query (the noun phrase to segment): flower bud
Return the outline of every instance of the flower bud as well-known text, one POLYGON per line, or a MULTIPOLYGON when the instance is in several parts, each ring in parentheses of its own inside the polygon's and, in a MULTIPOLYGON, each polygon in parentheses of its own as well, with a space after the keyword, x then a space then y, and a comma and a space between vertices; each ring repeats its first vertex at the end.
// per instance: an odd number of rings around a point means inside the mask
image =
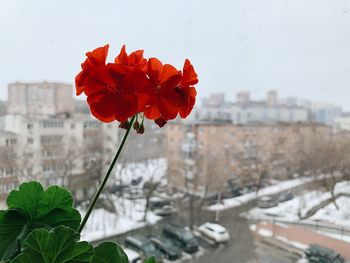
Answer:
POLYGON ((126 129, 129 127, 129 122, 127 121, 120 123, 119 128, 126 129))
POLYGON ((139 134, 143 134, 145 130, 144 126, 142 123, 138 129, 137 130, 138 135, 139 134))
POLYGON ((133 125, 133 127, 136 131, 137 130, 140 128, 140 125, 138 121, 135 121, 133 125))
POLYGON ((163 127, 167 122, 166 120, 162 118, 159 118, 155 120, 155 122, 159 127, 163 127))

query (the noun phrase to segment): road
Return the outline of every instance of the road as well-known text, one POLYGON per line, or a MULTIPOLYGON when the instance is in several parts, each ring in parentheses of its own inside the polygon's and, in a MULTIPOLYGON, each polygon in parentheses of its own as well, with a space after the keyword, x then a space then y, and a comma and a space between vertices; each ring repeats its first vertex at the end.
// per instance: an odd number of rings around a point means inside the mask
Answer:
MULTIPOLYGON (((218 248, 205 248, 209 251, 203 256, 192 261, 194 263, 212 263, 214 262, 221 263, 294 263, 298 260, 297 256, 291 253, 255 240, 253 235, 249 229, 249 223, 247 219, 239 217, 239 214, 250 209, 256 205, 254 201, 248 204, 238 207, 225 210, 220 212, 219 223, 225 226, 229 232, 231 237, 230 242, 225 245, 218 248)), ((167 218, 159 222, 155 226, 151 226, 133 231, 127 234, 109 239, 121 244, 124 242, 126 235, 131 235, 134 233, 138 233, 146 235, 160 235, 163 225, 169 222, 184 224, 189 224, 190 220, 190 215, 188 207, 189 202, 185 200, 181 200, 180 214, 171 218, 167 218)), ((196 224, 202 223, 208 221, 213 221, 215 218, 215 213, 208 211, 202 211, 201 217, 194 220, 196 224)), ((298 187, 293 191, 296 193, 302 191, 305 187, 298 187)))

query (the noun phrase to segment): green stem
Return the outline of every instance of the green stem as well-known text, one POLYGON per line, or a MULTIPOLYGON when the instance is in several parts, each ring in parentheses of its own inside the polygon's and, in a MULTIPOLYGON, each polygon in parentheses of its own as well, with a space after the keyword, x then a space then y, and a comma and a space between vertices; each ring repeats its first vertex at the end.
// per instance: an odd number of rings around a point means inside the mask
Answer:
POLYGON ((86 214, 85 215, 79 227, 78 232, 81 233, 92 211, 95 206, 100 195, 103 190, 110 175, 120 155, 125 143, 128 136, 133 125, 133 123, 136 117, 136 116, 137 115, 133 116, 129 123, 129 125, 120 144, 116 153, 106 174, 99 188, 95 194, 91 203, 90 204, 86 214))

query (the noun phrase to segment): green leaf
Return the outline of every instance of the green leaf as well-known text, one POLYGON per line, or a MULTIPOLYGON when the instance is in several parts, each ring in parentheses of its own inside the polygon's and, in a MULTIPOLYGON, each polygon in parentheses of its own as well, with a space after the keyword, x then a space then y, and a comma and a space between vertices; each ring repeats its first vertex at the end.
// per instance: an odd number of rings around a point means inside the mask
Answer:
POLYGON ((156 260, 154 256, 153 256, 149 258, 143 263, 156 263, 156 260))
POLYGON ((22 247, 22 253, 15 258, 11 263, 82 263, 86 262, 91 263, 94 253, 93 247, 87 241, 78 242, 80 235, 69 227, 60 226, 52 229, 50 232, 45 229, 37 229, 31 232, 25 240, 22 247))
POLYGON ((25 236, 30 232, 27 226, 26 221, 21 214, 16 211, 8 210, 10 211, 0 211, 0 251, 2 260, 7 260, 12 258, 15 254, 17 250, 18 242, 17 244, 17 239, 21 240, 25 236))
POLYGON ((121 247, 115 243, 111 242, 105 242, 103 243, 102 243, 96 247, 95 248, 95 254, 93 258, 92 263, 129 263, 128 258, 127 256, 121 247))
POLYGON ((39 182, 31 182, 20 185, 19 190, 15 190, 10 193, 7 199, 8 210, 0 211, 0 260, 5 260, 12 259, 20 250, 21 244, 26 237, 33 229, 40 228, 45 228, 50 229, 57 226, 62 225, 69 227, 75 230, 78 229, 81 219, 79 212, 73 208, 73 199, 70 193, 66 190, 57 186, 51 186, 45 191, 39 182))

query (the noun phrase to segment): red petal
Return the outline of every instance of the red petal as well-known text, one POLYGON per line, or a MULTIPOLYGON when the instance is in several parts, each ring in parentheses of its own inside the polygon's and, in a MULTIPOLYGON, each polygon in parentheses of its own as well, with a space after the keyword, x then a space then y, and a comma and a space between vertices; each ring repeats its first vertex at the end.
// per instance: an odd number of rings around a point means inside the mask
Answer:
POLYGON ((93 65, 98 66, 105 65, 105 63, 108 53, 109 46, 108 44, 103 47, 96 48, 96 49, 90 52, 87 52, 86 55, 93 65))
POLYGON ((111 122, 115 120, 114 114, 115 112, 115 97, 111 94, 106 92, 102 92, 100 93, 96 93, 90 96, 88 96, 87 101, 90 107, 91 112, 95 117, 103 122, 111 122))
POLYGON ((181 88, 180 91, 182 94, 182 100, 181 105, 179 111, 181 118, 186 118, 191 112, 194 106, 196 99, 196 95, 197 93, 195 88, 193 87, 190 87, 186 88, 181 88))
POLYGON ((118 64, 127 65, 128 57, 126 51, 126 47, 124 44, 121 49, 120 54, 116 57, 114 61, 118 64))
POLYGON ((157 59, 155 58, 151 58, 148 60, 147 71, 148 75, 153 85, 154 84, 156 86, 160 83, 162 71, 163 71, 163 66, 161 62, 157 59))
POLYGON ((163 68, 163 71, 161 77, 161 84, 168 83, 166 84, 172 87, 176 87, 178 85, 181 80, 181 71, 178 71, 175 67, 171 66, 173 65, 165 64, 163 68))
POLYGON ((81 94, 85 89, 86 78, 87 76, 85 72, 83 71, 82 71, 75 77, 76 93, 77 96, 81 94))
POLYGON ((169 120, 174 119, 177 115, 179 111, 180 97, 179 93, 178 93, 173 90, 168 90, 162 89, 160 92, 159 96, 157 99, 157 107, 158 107, 162 117, 169 120))
POLYGON ((161 115, 158 108, 155 106, 148 106, 150 107, 146 107, 144 111, 145 117, 152 120, 156 120, 156 119, 160 118, 161 115))
POLYGON ((138 100, 138 108, 137 112, 144 112, 146 105, 149 105, 151 100, 151 98, 150 94, 146 93, 139 93, 137 94, 138 100))
POLYGON ((144 60, 143 55, 144 51, 142 50, 138 50, 133 52, 129 55, 128 60, 128 65, 132 65, 139 64, 145 62, 145 58, 144 60))
POLYGON ((121 94, 123 95, 116 96, 116 100, 114 102, 115 118, 120 122, 124 122, 137 113, 137 109, 138 105, 137 96, 133 94, 121 94))
POLYGON ((194 85, 198 83, 198 77, 193 67, 188 59, 186 59, 183 68, 183 75, 182 79, 181 86, 187 86, 194 85))
POLYGON ((149 92, 151 87, 148 79, 146 75, 140 71, 136 72, 134 72, 126 74, 121 83, 121 90, 127 92, 149 92))

